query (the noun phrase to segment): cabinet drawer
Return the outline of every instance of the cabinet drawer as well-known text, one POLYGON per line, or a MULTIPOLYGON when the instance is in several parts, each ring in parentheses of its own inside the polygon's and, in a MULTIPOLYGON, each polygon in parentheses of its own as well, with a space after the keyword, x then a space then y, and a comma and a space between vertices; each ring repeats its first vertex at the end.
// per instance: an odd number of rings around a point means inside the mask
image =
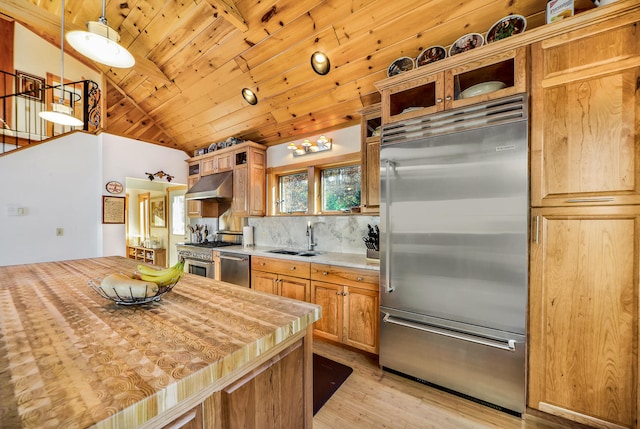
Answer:
POLYGON ((374 270, 370 270, 354 268, 350 268, 339 266, 312 263, 311 266, 311 279, 337 284, 359 287, 365 289, 378 290, 379 286, 379 272, 374 270))
POLYGON ((265 271, 297 277, 306 278, 308 279, 310 275, 310 263, 306 262, 291 260, 273 258, 259 257, 251 257, 251 264, 252 270, 265 271))

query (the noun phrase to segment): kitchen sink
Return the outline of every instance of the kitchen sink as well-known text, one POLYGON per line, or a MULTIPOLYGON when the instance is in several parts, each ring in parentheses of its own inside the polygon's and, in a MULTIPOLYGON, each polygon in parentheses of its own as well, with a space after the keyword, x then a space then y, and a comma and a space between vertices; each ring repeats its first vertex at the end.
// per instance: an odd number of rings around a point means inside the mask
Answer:
POLYGON ((320 252, 312 251, 300 251, 284 249, 274 249, 276 250, 272 250, 266 251, 269 253, 282 254, 286 255, 301 256, 308 257, 315 256, 320 254, 320 252))

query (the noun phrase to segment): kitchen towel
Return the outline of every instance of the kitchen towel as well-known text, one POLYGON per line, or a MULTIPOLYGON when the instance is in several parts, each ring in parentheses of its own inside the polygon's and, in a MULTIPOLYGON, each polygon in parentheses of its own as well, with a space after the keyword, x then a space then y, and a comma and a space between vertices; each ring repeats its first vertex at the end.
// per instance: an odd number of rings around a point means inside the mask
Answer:
POLYGON ((244 226, 243 229, 243 243, 244 247, 251 246, 255 245, 254 244, 254 240, 253 227, 251 226, 244 226))

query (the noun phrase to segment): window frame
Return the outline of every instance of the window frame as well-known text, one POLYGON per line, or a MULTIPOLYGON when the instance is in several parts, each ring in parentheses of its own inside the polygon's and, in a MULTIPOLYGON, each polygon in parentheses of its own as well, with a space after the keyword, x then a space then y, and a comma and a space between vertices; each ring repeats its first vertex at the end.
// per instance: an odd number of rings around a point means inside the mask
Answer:
POLYGON ((268 207, 267 216, 298 216, 321 215, 343 215, 349 214, 341 211, 332 211, 322 212, 321 178, 322 170, 332 168, 350 165, 360 165, 361 177, 363 173, 362 171, 361 154, 358 152, 338 156, 325 158, 281 166, 267 169, 267 180, 268 192, 267 199, 268 207), (307 171, 308 187, 308 211, 304 213, 299 212, 293 213, 283 213, 279 211, 279 177, 286 175, 304 172, 307 171))

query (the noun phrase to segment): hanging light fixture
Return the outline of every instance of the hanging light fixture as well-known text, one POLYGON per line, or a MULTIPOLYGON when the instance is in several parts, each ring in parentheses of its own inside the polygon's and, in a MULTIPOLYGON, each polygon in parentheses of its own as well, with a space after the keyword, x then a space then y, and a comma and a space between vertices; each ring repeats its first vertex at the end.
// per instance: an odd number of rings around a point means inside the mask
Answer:
POLYGON ((98 21, 91 21, 87 22, 87 31, 72 31, 66 34, 67 39, 73 48, 90 59, 108 66, 118 68, 131 68, 135 63, 135 59, 129 51, 118 43, 120 39, 118 32, 109 26, 105 14, 105 0, 102 0, 102 15, 98 21))
POLYGON ((312 54, 310 61, 312 68, 317 74, 321 75, 325 75, 329 73, 330 69, 330 61, 328 57, 323 52, 317 51, 312 54))
MULTIPOLYGON (((61 35, 61 69, 60 78, 61 82, 60 87, 60 95, 58 103, 53 102, 51 111, 44 111, 39 113, 40 117, 45 120, 62 125, 73 126, 81 126, 85 123, 79 119, 73 116, 73 107, 64 105, 64 21, 65 13, 64 0, 62 0, 61 35)), ((70 103, 72 101, 70 96, 70 103)))

